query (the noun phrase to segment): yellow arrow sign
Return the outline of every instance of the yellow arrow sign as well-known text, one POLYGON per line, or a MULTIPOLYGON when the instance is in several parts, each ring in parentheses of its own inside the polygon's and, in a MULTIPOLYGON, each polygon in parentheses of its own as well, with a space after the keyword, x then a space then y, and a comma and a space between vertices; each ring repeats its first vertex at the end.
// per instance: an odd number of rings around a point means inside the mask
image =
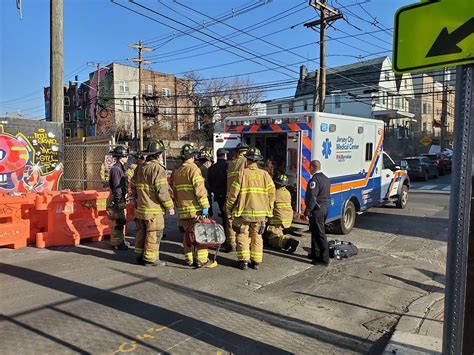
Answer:
POLYGON ((466 64, 474 64, 474 0, 428 0, 400 8, 395 15, 394 46, 393 51, 393 68, 396 73, 412 72, 442 67, 466 64))

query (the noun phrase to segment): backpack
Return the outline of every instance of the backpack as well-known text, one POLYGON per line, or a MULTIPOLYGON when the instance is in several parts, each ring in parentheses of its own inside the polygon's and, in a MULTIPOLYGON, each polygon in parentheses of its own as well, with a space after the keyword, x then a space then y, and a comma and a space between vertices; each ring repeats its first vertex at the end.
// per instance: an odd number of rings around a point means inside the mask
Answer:
POLYGON ((338 260, 351 257, 358 254, 358 249, 355 245, 350 242, 347 242, 335 240, 332 240, 328 242, 329 248, 329 257, 338 259, 338 260))

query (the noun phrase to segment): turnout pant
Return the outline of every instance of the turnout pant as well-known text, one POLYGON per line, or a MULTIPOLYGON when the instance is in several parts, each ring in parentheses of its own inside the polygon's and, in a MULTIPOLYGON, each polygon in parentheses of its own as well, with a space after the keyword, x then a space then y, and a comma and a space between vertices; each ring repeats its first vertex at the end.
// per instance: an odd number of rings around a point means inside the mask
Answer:
POLYGON ((205 247, 199 245, 195 246, 192 245, 192 241, 188 238, 186 232, 190 226, 194 224, 195 220, 194 218, 190 219, 179 219, 179 224, 180 230, 184 231, 183 241, 183 245, 185 260, 186 264, 190 266, 194 264, 194 262, 198 261, 204 265, 208 260, 208 249, 205 247))
POLYGON ((111 245, 116 246, 122 244, 125 240, 125 232, 126 218, 126 214, 125 209, 121 209, 116 207, 114 207, 109 210, 109 218, 112 222, 112 226, 111 245))
POLYGON ((233 220, 233 227, 237 232, 236 241, 237 257, 238 261, 244 261, 248 262, 250 260, 257 263, 261 263, 263 259, 263 241, 262 236, 259 232, 263 225, 263 222, 248 222, 237 220, 233 220))
POLYGON ((325 232, 325 222, 327 215, 327 206, 313 212, 309 219, 310 224, 311 238, 311 256, 313 260, 318 261, 325 262, 325 263, 329 262, 329 252, 327 238, 325 232))
POLYGON ((288 249, 289 247, 288 243, 290 239, 290 238, 284 235, 283 232, 284 227, 281 225, 268 225, 267 228, 266 232, 264 235, 264 237, 269 246, 280 249, 288 249))
POLYGON ((163 215, 158 215, 154 218, 149 220, 136 219, 136 230, 135 253, 135 258, 143 258, 144 261, 153 262, 159 259, 159 246, 163 236, 164 224, 164 219, 163 215))

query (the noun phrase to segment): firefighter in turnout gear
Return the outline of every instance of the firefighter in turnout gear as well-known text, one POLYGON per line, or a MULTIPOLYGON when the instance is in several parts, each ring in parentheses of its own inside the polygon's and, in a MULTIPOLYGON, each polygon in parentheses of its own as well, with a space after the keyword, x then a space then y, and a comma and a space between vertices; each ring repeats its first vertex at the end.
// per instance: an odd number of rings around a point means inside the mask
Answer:
POLYGON ((210 265, 207 248, 200 246, 194 247, 195 254, 193 251, 193 247, 190 240, 187 240, 186 231, 195 223, 196 219, 199 215, 207 215, 209 207, 208 193, 205 187, 204 179, 199 168, 194 162, 198 153, 191 144, 185 144, 181 149, 181 156, 183 160, 183 164, 177 169, 173 173, 171 177, 171 183, 173 190, 175 199, 178 209, 179 224, 180 231, 184 233, 183 242, 184 254, 187 265, 194 265, 201 267, 210 265))
MULTIPOLYGON (((229 164, 227 170, 227 196, 229 192, 233 183, 238 177, 240 172, 246 167, 247 161, 245 154, 248 151, 249 147, 246 143, 239 143, 236 147, 238 151, 238 156, 233 160, 229 164)), ((236 250, 236 234, 232 227, 232 217, 229 217, 226 222, 226 241, 227 247, 226 251, 231 252, 236 250)))
POLYGON ((112 230, 111 243, 114 249, 119 250, 128 250, 128 245, 125 241, 125 235, 124 231, 126 223, 126 212, 125 214, 127 192, 128 188, 128 181, 125 172, 125 165, 128 159, 128 152, 126 148, 122 146, 116 146, 109 154, 115 158, 116 162, 111 168, 109 172, 109 183, 110 193, 107 205, 107 210, 109 218, 112 222, 112 230))
POLYGON ((275 202, 273 210, 273 216, 269 219, 268 224, 264 238, 270 247, 286 250, 290 253, 294 253, 297 249, 300 242, 293 238, 285 236, 283 232, 284 228, 288 228, 291 226, 293 218, 293 211, 291 203, 291 194, 286 188, 289 182, 288 178, 285 174, 280 174, 274 180, 276 188, 275 198, 275 202))
POLYGON ((198 157, 199 164, 199 168, 203 177, 205 182, 205 186, 208 193, 209 205, 210 203, 209 212, 209 216, 211 217, 213 216, 212 199, 212 195, 211 190, 209 184, 209 169, 213 163, 213 153, 212 149, 207 149, 203 148, 199 153, 199 159, 198 157))
POLYGON ((169 194, 169 189, 167 179, 166 170, 163 164, 163 153, 165 149, 163 142, 159 140, 149 144, 145 152, 148 156, 146 162, 141 164, 136 168, 132 181, 132 189, 136 202, 136 209, 135 213, 136 221, 136 232, 135 255, 137 264, 148 266, 162 266, 166 264, 159 261, 159 248, 160 242, 163 236, 164 224, 164 213, 167 211, 169 215, 174 215, 173 203, 169 194))
POLYGON ((227 214, 232 216, 233 220, 232 226, 237 234, 236 240, 237 244, 237 255, 239 268, 243 270, 247 269, 249 263, 252 268, 257 269, 263 258, 263 244, 262 235, 264 231, 266 219, 272 217, 272 211, 275 199, 275 186, 269 174, 265 171, 257 167, 257 162, 263 159, 258 148, 250 148, 245 155, 247 162, 247 167, 241 171, 231 186, 227 198, 226 206, 227 214))

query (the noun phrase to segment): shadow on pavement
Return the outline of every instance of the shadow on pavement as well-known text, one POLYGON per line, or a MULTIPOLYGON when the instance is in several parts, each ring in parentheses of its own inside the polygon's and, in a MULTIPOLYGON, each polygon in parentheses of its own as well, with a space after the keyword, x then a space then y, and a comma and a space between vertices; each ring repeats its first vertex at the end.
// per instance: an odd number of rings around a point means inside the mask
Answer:
POLYGON ((380 313, 399 316, 405 316, 407 317, 433 321, 436 322, 443 323, 443 322, 439 320, 422 317, 412 315, 405 313, 386 311, 369 307, 362 305, 346 301, 336 299, 323 296, 317 295, 301 292, 296 291, 295 293, 302 295, 316 298, 343 304, 360 308, 380 313))
MULTIPOLYGON (((158 278, 150 278, 142 275, 127 271, 120 270, 120 272, 144 281, 145 282, 151 282, 159 286, 180 294, 191 299, 206 303, 210 305, 264 322, 272 326, 297 334, 309 337, 325 343, 333 345, 347 350, 365 352, 373 345, 373 341, 356 336, 311 323, 304 320, 291 317, 231 300, 205 292, 174 284, 158 278)), ((316 351, 307 349, 311 352, 316 351)))
POLYGON ((444 288, 432 285, 428 285, 423 283, 407 279, 397 276, 383 273, 385 274, 382 274, 388 277, 402 282, 406 284, 420 289, 429 293, 438 292, 444 293, 444 288))
MULTIPOLYGON (((290 354, 288 352, 276 347, 226 330, 216 326, 176 312, 116 293, 37 271, 17 266, 0 263, 1 273, 62 292, 86 300, 106 306, 118 311, 132 315, 163 326, 172 322, 183 321, 174 327, 173 330, 187 336, 201 341, 227 351, 233 352, 237 351, 242 352, 250 350, 256 353, 281 354, 290 354), (199 329, 203 332, 196 333, 195 329, 199 329), (234 344, 228 344, 231 338, 234 344)), ((57 339, 59 344, 64 345, 61 340, 57 339)), ((84 353, 83 349, 78 349, 79 353, 84 353)), ((123 274, 123 270, 118 270, 123 274)), ((20 322, 20 326, 24 325, 20 322)))
POLYGON ((390 214, 390 215, 381 213, 367 212, 357 218, 355 227, 359 229, 371 230, 372 231, 416 237, 432 240, 443 241, 447 241, 447 233, 442 232, 448 225, 448 218, 424 217, 390 214), (424 225, 429 225, 431 228, 419 228, 424 225), (434 230, 440 231, 436 233, 433 233, 434 230))

